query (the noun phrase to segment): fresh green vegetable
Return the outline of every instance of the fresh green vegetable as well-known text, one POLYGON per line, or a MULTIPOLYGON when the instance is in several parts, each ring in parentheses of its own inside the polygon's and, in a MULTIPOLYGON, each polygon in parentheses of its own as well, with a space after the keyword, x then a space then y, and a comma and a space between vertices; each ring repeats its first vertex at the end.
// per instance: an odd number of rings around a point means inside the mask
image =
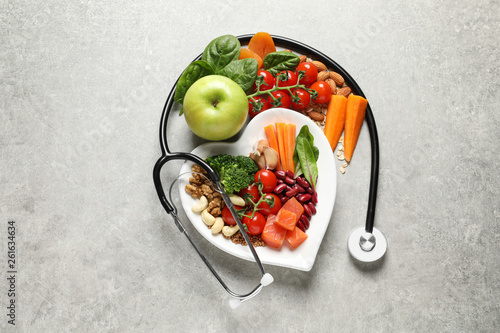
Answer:
POLYGON ((257 77, 258 64, 255 59, 246 59, 238 60, 241 47, 239 40, 235 36, 229 35, 224 35, 212 40, 205 49, 202 55, 202 59, 194 62, 188 66, 179 79, 174 96, 174 100, 179 103, 183 104, 185 94, 194 82, 203 77, 214 74, 225 76, 236 82, 244 91, 249 90, 257 77))
POLYGON ((174 101, 183 104, 184 97, 187 91, 191 85, 199 79, 208 75, 215 74, 210 64, 203 60, 199 60, 191 63, 185 70, 179 79, 177 85, 176 90, 174 96, 174 101))
POLYGON ((296 166, 295 171, 295 177, 299 176, 302 173, 309 182, 315 191, 318 174, 317 161, 319 157, 319 150, 314 144, 314 136, 311 134, 307 125, 304 125, 301 129, 296 139, 296 143, 294 153, 294 161, 296 166))
POLYGON ((237 83, 245 92, 251 88, 257 77, 258 65, 257 61, 255 59, 247 58, 245 59, 233 61, 219 71, 218 74, 225 76, 231 79, 237 83))
POLYGON ((286 70, 295 70, 300 61, 299 56, 291 52, 285 51, 276 51, 278 52, 273 52, 266 55, 263 61, 264 67, 265 69, 273 74, 276 74, 281 71, 286 70))
POLYGON ((254 182, 254 175, 259 169, 255 162, 249 157, 241 155, 235 156, 224 154, 213 156, 207 158, 206 161, 217 173, 223 186, 228 194, 231 194, 239 191, 242 189, 247 187, 254 182))

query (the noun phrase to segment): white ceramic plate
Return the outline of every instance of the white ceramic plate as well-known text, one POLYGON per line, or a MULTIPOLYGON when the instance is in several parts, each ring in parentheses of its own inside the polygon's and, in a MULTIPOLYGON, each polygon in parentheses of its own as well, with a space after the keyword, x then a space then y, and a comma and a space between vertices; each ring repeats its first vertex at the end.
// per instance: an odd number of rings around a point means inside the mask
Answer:
MULTIPOLYGON (((311 269, 325 233, 330 222, 335 200, 337 177, 334 156, 327 139, 317 125, 308 118, 297 112, 280 108, 276 108, 260 114, 250 121, 240 138, 233 143, 212 142, 200 145, 191 152, 201 158, 224 153, 234 155, 248 155, 252 149, 253 145, 260 139, 266 139, 264 127, 269 124, 273 124, 277 122, 292 123, 296 125, 297 135, 303 125, 308 125, 310 131, 314 136, 314 144, 319 148, 318 171, 318 181, 317 188, 318 196, 317 213, 311 219, 310 227, 307 231, 308 237, 304 243, 296 249, 292 249, 285 241, 280 250, 269 247, 256 247, 257 253, 262 263, 307 271, 311 269)), ((247 260, 254 261, 253 257, 248 247, 236 244, 219 234, 214 236, 201 220, 201 216, 190 211, 195 201, 183 188, 187 183, 193 162, 185 162, 182 167, 180 173, 179 190, 183 208, 194 227, 211 243, 222 250, 237 257, 247 260)))

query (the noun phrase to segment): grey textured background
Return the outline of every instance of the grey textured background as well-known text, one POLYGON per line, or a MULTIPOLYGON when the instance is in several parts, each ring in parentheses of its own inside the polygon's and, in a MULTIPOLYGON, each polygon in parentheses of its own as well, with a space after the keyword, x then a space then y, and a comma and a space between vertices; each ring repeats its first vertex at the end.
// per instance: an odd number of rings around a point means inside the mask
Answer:
MULTIPOLYGON (((500 211, 499 62, 500 8, 498 1, 326 1, 277 1, 267 4, 244 1, 144 1, 140 2, 56 1, 41 2, 1 0, 0 9, 0 254, 0 331, 5 332, 375 332, 497 332, 500 328, 500 211), (367 95, 375 114, 381 145, 381 168, 376 224, 388 237, 389 249, 383 263, 374 269, 356 265, 347 254, 346 243, 350 230, 364 223, 369 175, 369 136, 364 127, 351 166, 339 179, 334 213, 313 269, 308 273, 266 265, 276 282, 235 312, 228 307, 228 299, 161 207, 152 184, 152 168, 160 153, 157 131, 163 103, 176 78, 213 38, 223 34, 244 34, 265 31, 299 40, 326 53, 350 72, 367 95), (7 324, 7 220, 17 221, 18 290, 16 327, 7 324)), ((230 284, 243 292, 256 283, 255 266, 229 256, 208 245, 202 245, 230 284)), ((182 118, 168 132, 177 150, 190 150, 201 142, 188 132, 182 118)), ((163 175, 175 174, 175 167, 163 175)))

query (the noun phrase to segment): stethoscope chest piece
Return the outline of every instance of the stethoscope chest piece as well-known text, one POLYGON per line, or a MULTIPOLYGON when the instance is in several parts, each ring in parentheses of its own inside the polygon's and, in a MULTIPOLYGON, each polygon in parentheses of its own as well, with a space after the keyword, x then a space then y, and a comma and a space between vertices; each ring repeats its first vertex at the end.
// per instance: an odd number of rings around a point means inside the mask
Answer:
POLYGON ((352 231, 348 239, 348 249, 352 257, 360 262, 369 263, 375 262, 381 259, 385 254, 387 250, 387 241, 384 235, 379 230, 374 227, 371 233, 367 232, 365 226, 360 226, 352 231))

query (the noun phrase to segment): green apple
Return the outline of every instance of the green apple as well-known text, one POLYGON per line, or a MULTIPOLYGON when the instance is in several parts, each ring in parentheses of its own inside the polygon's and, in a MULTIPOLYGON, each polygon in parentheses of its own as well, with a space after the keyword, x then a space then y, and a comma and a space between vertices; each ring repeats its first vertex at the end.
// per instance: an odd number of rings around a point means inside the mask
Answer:
POLYGON ((248 100, 246 94, 240 86, 232 80, 226 77, 218 75, 210 75, 198 79, 187 91, 184 98, 183 107, 183 112, 187 123, 190 129, 198 136, 204 139, 212 141, 218 141, 227 139, 238 133, 244 125, 248 114, 248 100))

